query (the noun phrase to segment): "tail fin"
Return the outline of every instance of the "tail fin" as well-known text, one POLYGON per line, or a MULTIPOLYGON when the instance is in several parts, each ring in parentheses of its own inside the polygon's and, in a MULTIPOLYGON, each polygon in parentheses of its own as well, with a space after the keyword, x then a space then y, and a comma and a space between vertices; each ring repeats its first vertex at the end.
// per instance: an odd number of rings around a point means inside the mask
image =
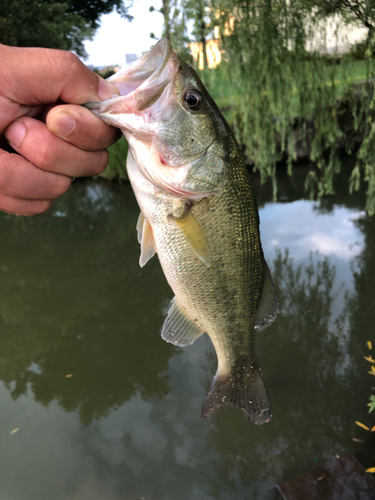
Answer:
POLYGON ((238 408, 243 410, 247 419, 258 425, 268 422, 271 418, 272 414, 270 404, 259 368, 255 371, 253 371, 247 376, 230 374, 224 376, 219 373, 215 377, 201 411, 201 417, 205 418, 217 409, 225 404, 231 404, 238 408))

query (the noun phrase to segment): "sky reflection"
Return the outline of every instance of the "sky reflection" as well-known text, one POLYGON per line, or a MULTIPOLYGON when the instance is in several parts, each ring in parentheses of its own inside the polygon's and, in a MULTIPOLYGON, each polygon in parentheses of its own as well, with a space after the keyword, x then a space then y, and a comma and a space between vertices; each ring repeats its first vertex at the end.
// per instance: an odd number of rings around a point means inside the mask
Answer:
POLYGON ((300 200, 290 203, 269 203, 260 209, 261 231, 262 243, 265 251, 269 252, 272 247, 288 248, 291 257, 297 260, 305 259, 311 252, 317 252, 325 256, 334 256, 344 261, 348 261, 354 258, 360 253, 363 246, 363 235, 353 222, 365 215, 363 211, 349 209, 343 206, 335 206, 333 211, 329 213, 320 213, 317 203, 305 200, 300 200))

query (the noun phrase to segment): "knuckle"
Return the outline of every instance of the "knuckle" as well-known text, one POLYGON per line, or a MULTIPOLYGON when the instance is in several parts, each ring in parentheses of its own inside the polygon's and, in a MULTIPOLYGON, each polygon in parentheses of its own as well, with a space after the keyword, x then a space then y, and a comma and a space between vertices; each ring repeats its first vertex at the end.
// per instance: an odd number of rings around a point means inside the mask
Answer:
POLYGON ((45 140, 43 143, 41 143, 36 153, 36 159, 32 162, 40 168, 45 170, 49 170, 49 166, 51 162, 51 159, 53 151, 53 147, 50 141, 45 140))
POLYGON ((61 75, 61 78, 64 78, 68 72, 75 70, 80 61, 76 55, 71 52, 66 51, 62 50, 55 50, 47 49, 46 55, 48 56, 50 66, 54 71, 57 75, 61 75))
POLYGON ((105 169, 108 163, 109 158, 109 154, 107 150, 102 150, 91 154, 92 162, 91 160, 87 173, 85 174, 89 176, 93 175, 97 175, 103 172, 105 169))
POLYGON ((72 178, 64 175, 57 174, 55 177, 54 182, 54 186, 53 190, 54 198, 60 196, 66 192, 69 188, 71 184, 72 180, 72 178))
POLYGON ((23 213, 20 213, 16 211, 16 214, 19 215, 30 216, 39 215, 46 212, 52 205, 54 201, 40 200, 33 200, 26 203, 28 204, 23 207, 23 213))
POLYGON ((59 51, 61 52, 61 56, 62 58, 69 68, 74 71, 75 67, 81 64, 81 62, 77 55, 71 52, 65 51, 59 51))

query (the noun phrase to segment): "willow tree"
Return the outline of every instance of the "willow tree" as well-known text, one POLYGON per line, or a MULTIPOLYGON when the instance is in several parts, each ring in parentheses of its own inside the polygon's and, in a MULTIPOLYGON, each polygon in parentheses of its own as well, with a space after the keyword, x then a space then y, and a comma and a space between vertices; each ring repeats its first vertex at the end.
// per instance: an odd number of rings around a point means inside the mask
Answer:
MULTIPOLYGON (((183 4, 183 0, 162 0, 162 6, 159 10, 152 6, 149 8, 150 12, 157 12, 162 14, 164 19, 162 36, 168 40, 179 54, 179 55, 185 59, 190 60, 191 58, 190 52, 187 46, 190 40, 189 39, 187 31, 187 21, 186 12, 183 4)), ((155 38, 154 33, 150 33, 150 37, 155 38)))
MULTIPOLYGON (((213 23, 219 26, 227 73, 231 77, 233 89, 232 104, 235 110, 233 121, 240 140, 246 146, 248 155, 253 159, 255 168, 259 170, 263 181, 271 177, 276 191, 275 171, 276 163, 287 155, 290 168, 292 160, 296 158, 295 139, 305 141, 310 150, 310 157, 318 167, 310 171, 305 184, 312 196, 333 193, 333 181, 335 174, 340 171, 339 148, 345 147, 349 152, 353 146, 350 136, 341 122, 349 119, 353 131, 360 128, 364 138, 358 154, 358 160, 351 179, 351 188, 358 188, 360 178, 364 177, 368 184, 368 211, 375 212, 375 128, 372 118, 374 103, 370 84, 354 88, 351 79, 351 59, 327 53, 327 36, 329 24, 333 19, 337 26, 350 21, 349 13, 339 16, 339 0, 336 3, 336 10, 327 11, 323 0, 319 3, 308 0, 212 0, 211 10, 213 23), (349 107, 349 117, 343 112, 349 107)), ((371 80, 373 72, 372 51, 367 51, 367 83, 371 80)), ((348 9, 349 0, 340 0, 348 9)), ((367 15, 370 9, 364 9, 363 13, 367 15)), ((359 19, 358 25, 366 26, 359 19)))
POLYGON ((192 23, 192 30, 191 34, 193 35, 195 41, 201 43, 203 58, 203 64, 204 68, 208 68, 207 47, 207 38, 212 32, 212 24, 209 19, 210 5, 210 0, 182 0, 183 7, 187 17, 192 23))

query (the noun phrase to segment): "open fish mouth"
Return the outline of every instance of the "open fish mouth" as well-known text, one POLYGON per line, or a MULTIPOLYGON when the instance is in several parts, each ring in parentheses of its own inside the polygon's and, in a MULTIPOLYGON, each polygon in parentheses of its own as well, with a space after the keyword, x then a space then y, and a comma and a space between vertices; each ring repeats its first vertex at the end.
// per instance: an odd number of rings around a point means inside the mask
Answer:
MULTIPOLYGON (((140 112, 151 106, 158 98, 169 83, 177 74, 179 67, 179 62, 178 57, 167 40, 161 39, 151 50, 136 61, 125 65, 115 74, 108 78, 108 81, 115 85, 120 91, 120 96, 115 96, 110 100, 99 103, 87 103, 83 105, 97 114, 101 114, 116 115, 140 112)), ((122 126, 118 123, 109 123, 115 126, 122 126)))
POLYGON ((122 96, 129 94, 141 86, 154 80, 162 73, 168 61, 172 48, 166 39, 161 39, 149 52, 133 62, 125 65, 115 74, 108 78, 108 81, 114 84, 119 90, 122 96))

